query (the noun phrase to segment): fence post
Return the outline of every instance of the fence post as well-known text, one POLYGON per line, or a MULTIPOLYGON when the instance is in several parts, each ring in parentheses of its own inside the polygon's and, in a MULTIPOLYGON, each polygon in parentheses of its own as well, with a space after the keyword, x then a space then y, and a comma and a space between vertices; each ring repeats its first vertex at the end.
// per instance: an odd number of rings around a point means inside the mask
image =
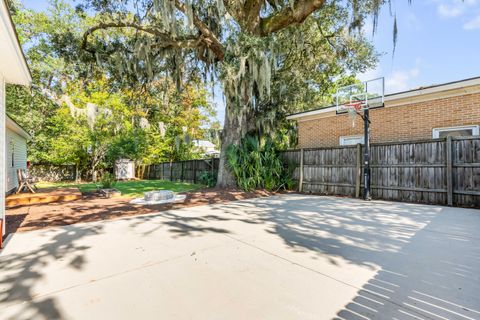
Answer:
POLYGON ((452 206, 453 204, 453 170, 452 143, 452 138, 451 136, 447 136, 446 143, 446 172, 447 178, 446 176, 447 188, 447 205, 452 206))
POLYGON ((212 157, 211 162, 211 175, 214 176, 214 171, 215 159, 216 158, 212 157))
POLYGON ((362 173, 361 169, 362 157, 361 145, 359 142, 356 147, 356 162, 355 181, 355 197, 358 198, 360 197, 360 190, 362 173))
POLYGON ((304 170, 304 150, 302 147, 300 150, 300 164, 299 181, 299 192, 302 192, 303 188, 304 170))
POLYGON ((183 182, 184 180, 184 163, 186 162, 182 161, 181 164, 181 170, 180 181, 183 182))
POLYGON ((173 181, 173 168, 172 161, 170 161, 170 181, 173 181))
POLYGON ((195 185, 197 182, 197 160, 193 160, 193 179, 195 185))

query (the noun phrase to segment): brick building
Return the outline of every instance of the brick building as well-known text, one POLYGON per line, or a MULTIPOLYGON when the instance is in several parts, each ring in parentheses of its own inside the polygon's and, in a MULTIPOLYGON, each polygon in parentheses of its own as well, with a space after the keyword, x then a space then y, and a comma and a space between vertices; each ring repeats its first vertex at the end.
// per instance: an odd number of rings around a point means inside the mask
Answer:
MULTIPOLYGON (((464 136, 479 134, 480 120, 480 77, 474 78, 391 94, 385 96, 384 107, 370 109, 371 129, 371 143, 393 142, 424 139, 439 138, 449 135, 464 136)), ((332 146, 358 144, 363 142, 363 121, 360 117, 356 118, 354 127, 352 127, 352 118, 347 114, 336 114, 336 106, 331 106, 290 115, 287 119, 298 121, 298 148, 330 147, 332 146)))

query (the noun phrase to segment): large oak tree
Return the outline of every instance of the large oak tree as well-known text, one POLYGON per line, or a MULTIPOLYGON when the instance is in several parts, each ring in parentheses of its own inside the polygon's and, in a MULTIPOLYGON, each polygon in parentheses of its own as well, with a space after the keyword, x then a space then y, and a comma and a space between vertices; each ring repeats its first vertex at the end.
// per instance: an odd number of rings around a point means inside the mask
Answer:
MULTIPOLYGON (((383 1, 375 0, 364 1, 286 0, 124 0, 120 1, 98 0, 85 0, 84 5, 78 8, 87 12, 95 12, 95 25, 85 32, 82 41, 82 48, 93 56, 99 65, 108 70, 109 75, 117 77, 126 83, 130 81, 147 82, 159 77, 169 76, 174 78, 180 91, 182 82, 186 79, 203 77, 206 81, 221 81, 226 107, 218 184, 222 187, 234 186, 236 182, 226 166, 225 152, 228 145, 238 143, 248 132, 257 131, 262 125, 264 113, 274 111, 283 104, 277 91, 272 98, 272 81, 280 82, 289 79, 288 73, 293 67, 290 60, 295 59, 296 69, 305 60, 305 66, 321 73, 321 69, 336 59, 343 62, 343 69, 349 66, 359 72, 370 66, 374 59, 372 48, 365 44, 360 30, 367 14, 375 18, 383 1), (355 65, 351 60, 365 61, 363 65, 355 65), (312 39, 311 32, 312 25, 316 31, 312 39), (312 20, 308 26, 303 22, 308 19, 312 20)), ((305 86, 320 87, 322 83, 309 83, 305 78, 305 86)), ((326 76, 323 83, 335 80, 326 76)))

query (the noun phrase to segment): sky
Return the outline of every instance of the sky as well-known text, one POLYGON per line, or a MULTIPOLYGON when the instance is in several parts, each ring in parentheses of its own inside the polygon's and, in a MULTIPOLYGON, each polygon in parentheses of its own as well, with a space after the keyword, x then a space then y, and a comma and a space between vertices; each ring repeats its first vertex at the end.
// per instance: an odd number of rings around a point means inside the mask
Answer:
POLYGON ((384 8, 381 13, 377 33, 372 37, 372 24, 367 24, 365 28, 377 51, 383 53, 377 68, 369 71, 359 77, 364 80, 380 77, 385 77, 385 87, 387 93, 391 93, 434 84, 438 84, 473 77, 480 76, 480 0, 415 0, 409 5, 407 0, 397 0, 391 9, 396 12, 398 29, 398 44, 393 55, 393 19, 390 15, 388 8, 384 8))
MULTIPOLYGON (((365 32, 374 45, 377 51, 382 54, 378 66, 358 76, 362 80, 367 80, 379 77, 385 77, 385 86, 386 94, 436 84, 480 76, 480 0, 412 0, 410 5, 406 0, 396 0, 392 5, 392 11, 396 13, 398 29, 398 43, 393 54, 393 18, 390 14, 388 7, 384 7, 380 14, 377 32, 372 37, 372 22, 367 22, 365 26, 365 32)), ((216 105, 218 118, 223 124, 224 116, 224 105, 220 88, 215 88, 215 97, 212 102, 216 105)), ((25 7, 37 10, 44 10, 47 0, 24 0, 25 7)))

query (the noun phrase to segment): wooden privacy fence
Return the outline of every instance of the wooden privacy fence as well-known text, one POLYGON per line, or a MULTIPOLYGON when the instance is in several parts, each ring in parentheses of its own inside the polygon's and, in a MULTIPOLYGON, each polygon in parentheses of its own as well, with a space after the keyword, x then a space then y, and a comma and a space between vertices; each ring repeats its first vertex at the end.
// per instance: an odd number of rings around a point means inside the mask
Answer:
MULTIPOLYGON (((480 137, 449 137, 444 139, 375 144, 371 144, 371 194, 374 199, 379 199, 447 205, 480 207, 480 137)), ((363 191, 363 146, 358 145, 341 147, 291 150, 281 152, 284 161, 296 166, 292 177, 298 181, 300 191, 332 195, 360 197, 363 191)), ((218 174, 219 158, 213 159, 189 160, 148 165, 137 168, 137 177, 143 179, 160 179, 198 183, 201 174, 206 171, 218 174)))
MULTIPOLYGON (((444 139, 378 144, 371 144, 371 194, 373 198, 379 199, 447 205, 480 207, 480 137, 449 137, 444 139)), ((292 150, 283 152, 284 160, 295 165, 294 177, 298 182, 300 191, 324 194, 357 197, 361 196, 363 189, 363 149, 362 145, 341 147, 292 150)))
POLYGON ((215 175, 217 174, 219 165, 219 158, 212 158, 210 159, 205 159, 189 160, 173 162, 168 162, 157 164, 146 165, 137 167, 136 174, 139 179, 156 179, 196 183, 200 182, 200 176, 205 172, 210 172, 215 175))

